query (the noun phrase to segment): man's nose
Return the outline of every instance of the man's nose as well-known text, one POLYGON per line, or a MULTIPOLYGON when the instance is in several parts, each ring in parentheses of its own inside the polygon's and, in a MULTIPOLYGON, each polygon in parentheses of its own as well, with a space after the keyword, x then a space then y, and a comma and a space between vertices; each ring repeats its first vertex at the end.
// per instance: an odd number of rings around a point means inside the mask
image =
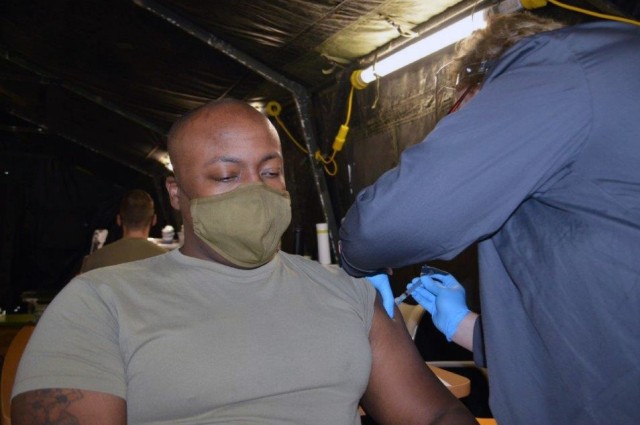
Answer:
POLYGON ((244 174, 243 184, 244 183, 261 183, 262 181, 260 174, 258 171, 250 171, 244 174))

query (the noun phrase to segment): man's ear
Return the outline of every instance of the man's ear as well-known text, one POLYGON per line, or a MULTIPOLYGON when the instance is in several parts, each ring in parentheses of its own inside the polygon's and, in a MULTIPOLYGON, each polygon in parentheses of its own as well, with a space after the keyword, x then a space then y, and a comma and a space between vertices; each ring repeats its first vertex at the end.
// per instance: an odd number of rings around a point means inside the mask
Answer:
POLYGON ((122 227, 122 222, 120 214, 117 214, 116 217, 116 222, 119 227, 122 227))
POLYGON ((155 226, 157 222, 157 216, 155 213, 152 218, 151 225, 151 227, 155 226))
POLYGON ((179 188, 176 180, 174 176, 170 176, 166 178, 165 186, 168 192, 170 202, 173 208, 180 211, 179 188))

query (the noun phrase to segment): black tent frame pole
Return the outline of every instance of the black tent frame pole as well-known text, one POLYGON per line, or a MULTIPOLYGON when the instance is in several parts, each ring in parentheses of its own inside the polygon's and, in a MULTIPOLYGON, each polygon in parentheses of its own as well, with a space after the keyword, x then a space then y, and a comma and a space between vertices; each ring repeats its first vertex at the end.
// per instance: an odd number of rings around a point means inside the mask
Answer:
POLYGON ((234 60, 271 82, 289 91, 294 99, 300 119, 301 126, 309 157, 314 180, 319 196, 325 219, 328 225, 332 248, 336 258, 338 259, 338 234, 336 221, 323 170, 321 166, 314 157, 317 147, 314 127, 311 118, 311 98, 307 90, 300 84, 289 79, 247 54, 241 51, 190 21, 152 0, 132 0, 136 5, 147 10, 234 60))

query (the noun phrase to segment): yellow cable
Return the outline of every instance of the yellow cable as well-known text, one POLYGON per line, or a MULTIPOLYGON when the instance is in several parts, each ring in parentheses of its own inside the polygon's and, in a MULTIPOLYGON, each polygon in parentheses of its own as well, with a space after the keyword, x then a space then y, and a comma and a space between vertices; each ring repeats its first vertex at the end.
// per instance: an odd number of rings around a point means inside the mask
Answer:
POLYGON ((640 21, 597 12, 566 4, 557 0, 521 0, 522 6, 527 9, 532 9, 546 6, 547 2, 551 3, 557 6, 565 9, 599 18, 611 20, 640 26, 640 21))
POLYGON ((355 90, 355 87, 352 85, 349 96, 348 101, 347 113, 346 118, 344 125, 348 126, 349 123, 351 118, 352 108, 353 98, 355 90))
POLYGON ((336 150, 333 151, 331 156, 328 160, 324 158, 324 156, 319 150, 315 152, 314 158, 318 161, 322 163, 326 173, 331 176, 335 176, 338 171, 338 166, 335 160, 336 150), (330 171, 328 167, 329 164, 333 164, 333 170, 335 171, 330 171))
POLYGON ((353 99, 355 88, 352 84, 348 98, 346 118, 344 124, 341 125, 332 145, 332 152, 328 160, 319 150, 315 154, 315 159, 323 163, 325 171, 329 176, 335 176, 338 171, 338 166, 335 157, 338 152, 341 151, 344 145, 349 129, 348 125, 350 121, 352 112, 353 99), (330 171, 327 166, 333 163, 333 171, 330 171))
POLYGON ((530 10, 531 9, 539 8, 543 7, 547 5, 547 0, 520 0, 520 2, 523 8, 530 10))
MULTIPOLYGON (((319 159, 325 164, 325 170, 329 175, 333 175, 337 174, 338 168, 337 162, 334 160, 337 152, 341 151, 344 145, 349 129, 349 125, 351 117, 354 94, 356 87, 352 85, 348 98, 345 122, 341 125, 332 145, 332 153, 329 159, 325 160, 323 156, 320 155, 319 159), (326 166, 326 165, 333 163, 334 167, 334 171, 330 172, 326 166)), ((318 155, 316 152, 316 156, 318 159, 318 155)))
MULTIPOLYGON (((344 144, 349 130, 348 126, 351 118, 353 101, 354 94, 356 87, 352 84, 348 98, 347 110, 345 122, 341 125, 332 145, 332 152, 327 160, 320 150, 315 151, 314 157, 317 161, 321 162, 326 173, 330 176, 335 176, 338 172, 338 165, 335 159, 337 153, 342 150, 344 144), (328 165, 332 165, 332 170, 329 169, 328 165)), ((308 150, 301 146, 296 140, 279 117, 281 110, 281 105, 275 101, 269 101, 266 106, 266 113, 274 118, 294 144, 305 153, 308 153, 308 150)))
POLYGON ((620 22, 627 23, 640 26, 640 21, 615 16, 592 11, 575 6, 569 5, 556 0, 547 0, 551 3, 559 7, 600 18, 612 20, 620 22))
MULTIPOLYGON (((291 140, 299 149, 305 153, 309 152, 301 145, 290 132, 279 116, 282 109, 281 105, 275 101, 269 101, 265 108, 267 115, 273 117, 291 140)), ((323 163, 323 167, 326 173, 330 176, 335 176, 339 170, 335 159, 336 151, 334 150, 330 158, 326 161, 319 150, 315 154, 315 159, 323 163), (329 169, 328 165, 330 165, 333 164, 333 171, 329 169)))
POLYGON ((326 164, 324 167, 325 171, 328 175, 333 177, 334 176, 337 174, 338 170, 338 166, 336 162, 337 161, 332 161, 334 165, 334 170, 332 173, 328 168, 326 164))
POLYGON ((266 113, 270 116, 272 116, 284 131, 290 139, 300 150, 306 154, 308 153, 308 150, 301 145, 289 131, 282 120, 281 120, 279 116, 281 111, 281 106, 278 102, 274 101, 269 101, 265 107, 266 113))
POLYGON ((304 153, 307 154, 308 150, 300 144, 297 141, 289 131, 286 127, 282 121, 279 117, 275 117, 276 120, 288 136, 293 143, 304 153))

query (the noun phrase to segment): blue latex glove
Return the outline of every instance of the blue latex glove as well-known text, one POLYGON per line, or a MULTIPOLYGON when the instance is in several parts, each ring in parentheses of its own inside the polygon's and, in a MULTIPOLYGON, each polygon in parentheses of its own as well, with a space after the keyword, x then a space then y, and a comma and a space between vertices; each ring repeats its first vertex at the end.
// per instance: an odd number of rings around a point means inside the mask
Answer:
POLYGON ((423 283, 413 291, 412 296, 419 303, 432 315, 432 320, 437 329, 441 331, 450 342, 460 323, 469 312, 466 302, 464 289, 452 275, 435 274, 430 276, 422 276, 413 280, 412 283, 419 279, 423 283))
POLYGON ((390 318, 394 318, 394 312, 395 302, 393 293, 390 286, 389 279, 387 274, 380 274, 372 276, 367 276, 366 278, 376 289, 381 295, 384 308, 390 318))

